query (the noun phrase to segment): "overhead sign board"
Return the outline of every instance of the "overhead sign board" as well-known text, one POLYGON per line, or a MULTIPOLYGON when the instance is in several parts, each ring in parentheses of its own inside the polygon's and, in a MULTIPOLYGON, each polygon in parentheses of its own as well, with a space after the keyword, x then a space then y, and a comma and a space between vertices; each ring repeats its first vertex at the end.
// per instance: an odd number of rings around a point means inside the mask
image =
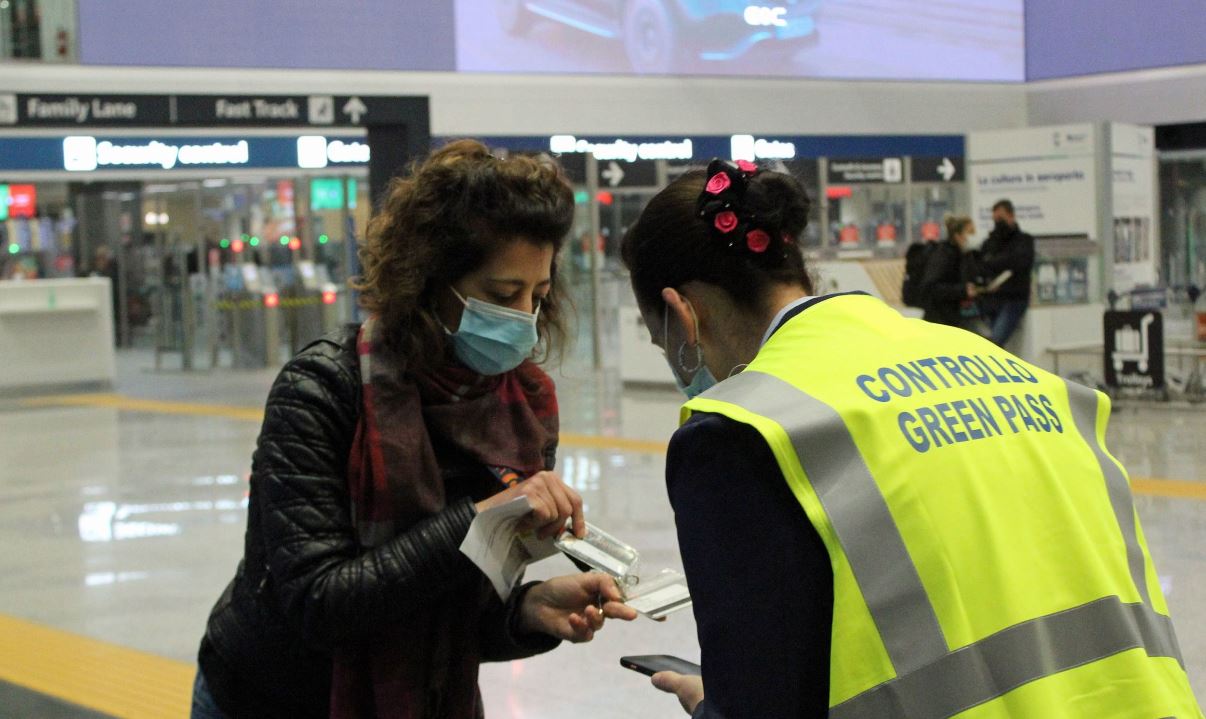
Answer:
POLYGON ((102 136, 80 134, 55 137, 0 138, 0 172, 26 172, 61 171, 79 174, 106 171, 175 171, 193 169, 247 168, 264 169, 309 169, 366 167, 370 156, 369 147, 362 136, 301 136, 214 135, 102 136))
POLYGON ((427 98, 418 97, 388 96, 288 95, 172 95, 0 94, 0 125, 58 127, 95 127, 116 126, 139 127, 175 126, 203 127, 290 126, 355 126, 405 123, 414 117, 416 110, 426 111, 427 98))
POLYGON ((651 161, 640 161, 627 163, 609 160, 598 162, 599 182, 599 188, 638 187, 651 187, 657 185, 657 175, 656 164, 651 161))
POLYGON ((171 124, 170 97, 165 95, 36 94, 0 94, 0 124, 30 126, 150 126, 171 124))
POLYGON ((861 183, 902 183, 904 179, 904 161, 902 157, 885 157, 881 158, 831 158, 828 163, 828 183, 837 185, 861 183))
POLYGON ((916 183, 960 183, 966 181, 966 171, 963 158, 957 157, 943 156, 945 157, 913 157, 911 161, 911 180, 916 183))

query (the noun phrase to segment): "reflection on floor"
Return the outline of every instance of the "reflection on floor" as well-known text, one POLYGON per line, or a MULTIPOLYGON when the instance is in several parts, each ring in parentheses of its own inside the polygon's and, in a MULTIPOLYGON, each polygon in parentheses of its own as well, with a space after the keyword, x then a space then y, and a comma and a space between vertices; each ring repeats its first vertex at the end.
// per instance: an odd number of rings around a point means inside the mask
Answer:
MULTIPOLYGON (((0 555, 0 614, 23 621, 0 621, 0 658, 14 648, 8 627, 38 624, 102 643, 149 654, 163 663, 141 686, 161 682, 170 697, 186 697, 196 649, 209 608, 232 573, 242 550, 247 472, 271 372, 194 375, 148 372, 145 354, 122 355, 116 395, 48 401, 0 400, 0 545, 9 549, 0 555)), ((672 516, 663 488, 664 444, 677 422, 678 399, 672 390, 626 390, 612 372, 596 373, 574 367, 555 373, 560 389, 565 435, 558 469, 583 495, 592 522, 640 548, 649 568, 680 567, 672 516)), ((1139 511, 1171 605, 1192 680, 1203 699, 1206 684, 1206 534, 1206 448, 1201 410, 1121 409, 1114 415, 1110 445, 1137 479, 1139 511)), ((643 619, 630 625, 612 624, 590 645, 564 647, 552 655, 483 669, 483 690, 492 719, 681 717, 676 701, 651 689, 644 677, 618 667, 622 654, 668 653, 698 659, 693 618, 686 611, 659 625, 643 619)), ((567 560, 553 559, 534 567, 530 574, 539 577, 573 571, 567 560)), ((22 663, 0 661, 0 679, 30 687, 30 680, 12 676, 22 663)), ((54 716, 36 707, 13 714, 0 687, 3 716, 54 716)))

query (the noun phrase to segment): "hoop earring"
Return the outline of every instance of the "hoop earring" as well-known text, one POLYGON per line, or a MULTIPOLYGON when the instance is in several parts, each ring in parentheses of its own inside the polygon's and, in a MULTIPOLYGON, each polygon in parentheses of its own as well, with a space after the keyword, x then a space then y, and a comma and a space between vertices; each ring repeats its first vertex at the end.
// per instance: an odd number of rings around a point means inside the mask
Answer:
POLYGON ((702 348, 697 344, 694 348, 696 352, 696 363, 694 367, 687 368, 684 358, 684 352, 687 346, 685 342, 679 346, 678 357, 679 366, 684 372, 691 373, 697 372, 702 365, 703 361, 702 348))

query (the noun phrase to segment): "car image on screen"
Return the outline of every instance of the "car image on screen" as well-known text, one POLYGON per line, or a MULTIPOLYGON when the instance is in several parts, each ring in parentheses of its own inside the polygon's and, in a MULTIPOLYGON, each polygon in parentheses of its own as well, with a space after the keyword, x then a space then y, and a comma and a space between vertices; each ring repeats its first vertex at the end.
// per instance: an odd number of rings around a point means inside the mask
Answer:
POLYGON ((498 19, 507 33, 518 37, 527 32, 535 20, 541 18, 601 37, 621 42, 633 71, 643 74, 666 74, 706 71, 709 65, 735 60, 755 52, 776 55, 786 61, 803 46, 815 42, 817 37, 815 12, 821 0, 785 0, 764 4, 752 4, 745 0, 497 0, 498 19))

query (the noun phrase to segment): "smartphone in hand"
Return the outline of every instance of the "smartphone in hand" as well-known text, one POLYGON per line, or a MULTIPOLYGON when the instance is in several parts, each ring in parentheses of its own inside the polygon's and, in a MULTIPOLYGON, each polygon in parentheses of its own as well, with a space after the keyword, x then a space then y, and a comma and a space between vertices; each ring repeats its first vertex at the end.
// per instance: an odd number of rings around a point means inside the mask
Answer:
POLYGON ((700 665, 685 660, 678 657, 667 655, 622 656, 620 662, 623 667, 649 676, 665 671, 672 671, 680 674, 700 676, 702 673, 700 665))

